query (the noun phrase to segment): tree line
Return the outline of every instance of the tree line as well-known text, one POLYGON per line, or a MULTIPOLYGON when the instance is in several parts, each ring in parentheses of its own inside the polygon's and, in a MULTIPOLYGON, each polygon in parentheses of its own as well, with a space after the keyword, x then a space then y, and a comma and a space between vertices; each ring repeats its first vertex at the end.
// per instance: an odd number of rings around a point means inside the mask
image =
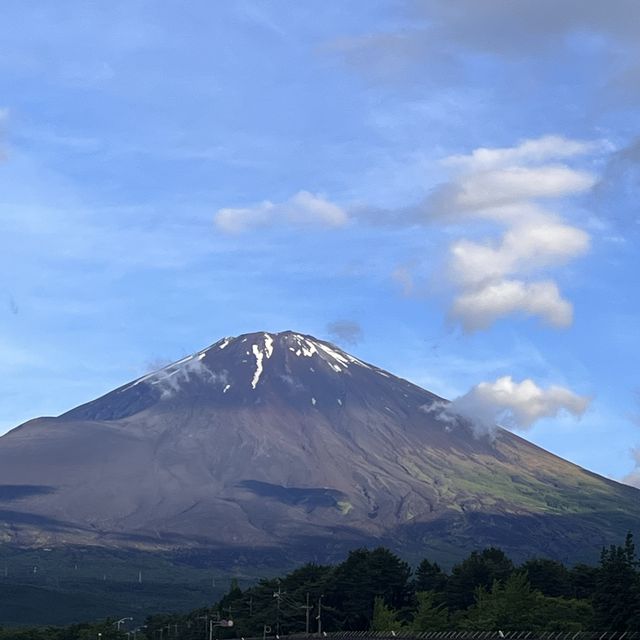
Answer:
POLYGON ((183 616, 153 616, 147 621, 149 638, 159 637, 158 630, 177 624, 184 630, 184 640, 201 638, 201 621, 233 619, 234 629, 216 628, 218 638, 245 637, 295 633, 325 631, 411 631, 418 632, 446 630, 561 631, 640 631, 640 567, 632 536, 628 534, 623 544, 604 548, 597 566, 581 564, 569 566, 548 558, 532 558, 517 566, 501 549, 492 547, 473 552, 447 572, 435 562, 425 558, 412 572, 410 565, 386 548, 352 550, 344 562, 334 566, 307 564, 282 577, 265 579, 244 591, 233 581, 227 594, 210 609, 199 610, 183 616))
MULTIPOLYGON (((234 579, 227 593, 213 606, 181 614, 161 614, 150 616, 135 638, 153 640, 201 640, 210 627, 217 640, 238 637, 271 637, 297 633, 325 631, 399 631, 417 632, 450 630, 507 631, 640 631, 640 567, 632 536, 628 534, 623 544, 604 548, 597 566, 579 564, 571 567, 547 558, 532 558, 517 566, 500 548, 491 547, 473 553, 447 571, 426 558, 413 571, 408 563, 386 548, 353 550, 342 563, 332 566, 309 563, 281 577, 263 579, 243 591, 234 579), (224 620, 234 620, 233 628, 224 627, 224 620)), ((103 640, 128 637, 106 621, 100 626, 87 624, 59 629, 0 630, 0 640, 84 640, 97 637, 99 631, 103 640)))

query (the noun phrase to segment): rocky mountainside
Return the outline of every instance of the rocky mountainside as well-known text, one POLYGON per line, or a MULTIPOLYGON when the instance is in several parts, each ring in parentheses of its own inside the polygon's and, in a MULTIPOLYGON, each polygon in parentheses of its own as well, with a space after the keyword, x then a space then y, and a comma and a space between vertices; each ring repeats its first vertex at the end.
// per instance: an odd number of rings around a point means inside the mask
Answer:
POLYGON ((255 333, 222 340, 203 350, 55 418, 41 418, 25 423, 0 438, 0 542, 30 546, 95 545, 157 550, 197 549, 235 554, 264 553, 327 560, 361 544, 387 544, 409 557, 429 554, 446 561, 488 544, 499 544, 516 558, 544 553, 567 561, 595 555, 602 544, 617 542, 640 522, 640 492, 588 472, 501 429, 492 437, 476 437, 467 423, 440 422, 429 407, 442 398, 310 336, 285 331, 277 334, 255 333))

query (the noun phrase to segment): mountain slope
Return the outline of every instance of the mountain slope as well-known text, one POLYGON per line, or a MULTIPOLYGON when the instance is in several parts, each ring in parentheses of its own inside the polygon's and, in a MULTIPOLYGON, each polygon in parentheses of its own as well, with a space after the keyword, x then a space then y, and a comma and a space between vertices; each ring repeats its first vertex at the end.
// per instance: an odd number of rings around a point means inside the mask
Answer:
POLYGON ((285 331, 279 334, 255 333, 227 339, 60 416, 30 421, 0 438, 0 540, 29 545, 91 544, 149 549, 196 548, 232 551, 281 550, 304 557, 326 558, 358 544, 382 542, 411 555, 430 551, 441 558, 455 558, 483 544, 501 544, 516 557, 544 553, 565 559, 583 558, 637 526, 640 514, 639 492, 581 469, 501 429, 493 439, 475 437, 467 425, 441 423, 427 409, 440 398, 315 338, 285 331))

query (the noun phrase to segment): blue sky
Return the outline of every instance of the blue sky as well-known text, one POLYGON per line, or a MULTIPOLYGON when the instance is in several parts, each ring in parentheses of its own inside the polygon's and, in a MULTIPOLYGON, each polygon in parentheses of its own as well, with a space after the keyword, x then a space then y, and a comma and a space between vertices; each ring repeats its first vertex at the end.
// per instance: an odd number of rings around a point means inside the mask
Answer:
POLYGON ((633 449, 640 443, 638 395, 640 350, 639 251, 640 107, 640 6, 637 2, 464 0, 235 2, 14 2, 4 3, 0 37, 0 433, 34 416, 56 414, 224 336, 250 331, 294 329, 338 342, 352 352, 447 397, 493 412, 534 442, 585 467, 618 479, 634 473, 633 449))

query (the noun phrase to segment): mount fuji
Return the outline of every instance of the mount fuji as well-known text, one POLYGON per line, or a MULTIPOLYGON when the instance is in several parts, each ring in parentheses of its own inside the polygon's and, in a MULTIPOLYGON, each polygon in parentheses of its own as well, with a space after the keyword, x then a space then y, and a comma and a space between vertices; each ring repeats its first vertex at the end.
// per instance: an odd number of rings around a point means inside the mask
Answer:
POLYGON ((410 558, 428 556, 451 561, 490 543, 502 547, 515 558, 544 554, 566 561, 593 557, 602 545, 617 542, 640 522, 640 491, 582 469, 503 429, 478 437, 466 421, 441 420, 430 408, 444 399, 311 336, 289 332, 253 333, 226 339, 57 417, 33 419, 0 437, 0 543, 25 547, 90 546, 158 551, 202 551, 246 557, 247 553, 326 561, 360 545, 385 544, 410 558))

